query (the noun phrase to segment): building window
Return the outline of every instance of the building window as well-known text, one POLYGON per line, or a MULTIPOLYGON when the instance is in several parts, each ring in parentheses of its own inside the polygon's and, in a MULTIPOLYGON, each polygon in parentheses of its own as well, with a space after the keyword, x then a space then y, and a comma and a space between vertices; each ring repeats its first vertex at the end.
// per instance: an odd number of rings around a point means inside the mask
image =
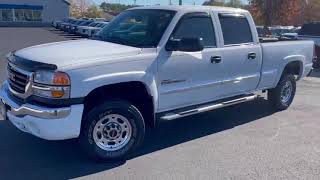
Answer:
POLYGON ((25 21, 24 12, 24 10, 22 9, 16 9, 14 10, 15 14, 15 21, 25 21))
POLYGON ((33 20, 36 21, 42 21, 42 11, 40 10, 33 10, 33 20))
POLYGON ((24 16, 26 21, 34 21, 32 11, 34 10, 24 10, 24 16))
POLYGON ((1 9, 2 15, 2 21, 13 21, 13 13, 12 9, 1 9))
POLYGON ((25 5, 5 4, 0 4, 0 21, 4 21, 27 22, 38 21, 42 21, 42 14, 43 8, 42 6, 32 5, 25 5))
POLYGON ((21 9, 20 9, 0 9, 0 21, 11 21, 22 22, 42 21, 42 10, 21 9))

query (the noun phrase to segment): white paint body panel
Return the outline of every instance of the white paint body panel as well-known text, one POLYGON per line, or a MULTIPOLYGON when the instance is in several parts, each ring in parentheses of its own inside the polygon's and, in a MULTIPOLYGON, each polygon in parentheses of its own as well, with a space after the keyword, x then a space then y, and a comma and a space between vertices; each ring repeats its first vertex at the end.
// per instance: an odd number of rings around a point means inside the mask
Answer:
MULTIPOLYGON (((60 42, 30 47, 16 52, 18 56, 35 61, 58 65, 58 70, 68 73, 71 79, 71 98, 80 98, 85 97, 96 88, 117 83, 137 81, 142 82, 146 87, 149 93, 153 98, 155 113, 167 111, 220 99, 237 95, 251 93, 258 90, 274 88, 279 80, 283 70, 290 61, 301 61, 300 79, 304 77, 311 69, 314 43, 310 41, 281 42, 260 44, 254 22, 248 11, 229 8, 185 6, 181 7, 171 6, 156 6, 154 7, 143 7, 147 9, 165 9, 178 11, 165 32, 157 48, 142 49, 95 40, 83 40, 60 42), (191 53, 181 52, 167 52, 164 47, 171 33, 182 15, 191 12, 206 12, 211 15, 216 33, 217 47, 191 53), (218 13, 239 13, 246 16, 250 25, 254 43, 225 47, 218 17, 218 13), (222 56, 222 63, 216 64, 210 63, 210 56, 222 56), (256 53, 256 59, 249 60, 247 55, 252 52, 256 53), (164 83, 175 79, 177 83, 164 83)), ((23 120, 27 122, 37 123, 44 135, 33 134, 46 139, 64 139, 73 138, 80 133, 81 116, 83 107, 78 106, 70 116, 62 120, 44 120, 28 117, 23 120), (72 135, 63 135, 67 128, 72 128, 72 135)), ((20 118, 8 116, 14 122, 22 122, 20 118)))

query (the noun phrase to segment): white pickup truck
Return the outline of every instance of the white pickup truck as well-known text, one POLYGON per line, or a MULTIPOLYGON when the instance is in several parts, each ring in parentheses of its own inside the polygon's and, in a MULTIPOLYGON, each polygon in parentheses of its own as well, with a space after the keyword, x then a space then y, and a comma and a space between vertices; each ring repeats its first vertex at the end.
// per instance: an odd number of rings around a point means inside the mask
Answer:
POLYGON ((90 156, 98 159, 111 160, 125 158, 142 143, 146 127, 155 127, 158 121, 167 121, 253 100, 257 97, 254 93, 261 91, 268 91, 268 98, 276 110, 286 110, 292 102, 296 92, 296 81, 306 76, 312 68, 314 41, 297 41, 260 43, 254 22, 248 11, 230 8, 197 6, 156 6, 154 7, 139 7, 125 11, 119 15, 93 39, 77 40, 39 45, 13 52, 8 55, 8 79, 3 83, 0 93, 2 114, 21 130, 47 140, 60 140, 78 138, 81 145, 90 156))

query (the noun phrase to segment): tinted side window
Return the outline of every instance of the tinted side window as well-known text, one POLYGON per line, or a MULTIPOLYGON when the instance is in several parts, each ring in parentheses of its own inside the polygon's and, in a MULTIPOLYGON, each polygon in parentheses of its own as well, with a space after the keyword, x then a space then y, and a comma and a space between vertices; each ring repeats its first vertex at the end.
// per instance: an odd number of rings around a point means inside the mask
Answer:
POLYGON ((220 22, 223 34, 224 39, 224 43, 225 45, 238 44, 249 43, 253 42, 252 34, 250 29, 250 25, 245 17, 239 16, 219 15, 220 22))
POLYGON ((207 16, 192 16, 188 15, 188 16, 183 17, 178 24, 171 38, 177 39, 186 38, 202 38, 203 40, 204 47, 208 48, 209 47, 216 47, 216 43, 215 34, 211 17, 207 16))

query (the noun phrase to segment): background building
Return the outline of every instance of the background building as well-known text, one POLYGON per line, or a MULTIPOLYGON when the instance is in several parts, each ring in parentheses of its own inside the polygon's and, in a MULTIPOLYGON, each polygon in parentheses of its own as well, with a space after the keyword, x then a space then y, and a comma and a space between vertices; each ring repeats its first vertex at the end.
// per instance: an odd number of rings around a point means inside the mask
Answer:
POLYGON ((46 25, 50 24, 53 20, 60 20, 64 18, 69 17, 69 9, 70 3, 66 0, 0 0, 0 26, 29 26, 46 25))

